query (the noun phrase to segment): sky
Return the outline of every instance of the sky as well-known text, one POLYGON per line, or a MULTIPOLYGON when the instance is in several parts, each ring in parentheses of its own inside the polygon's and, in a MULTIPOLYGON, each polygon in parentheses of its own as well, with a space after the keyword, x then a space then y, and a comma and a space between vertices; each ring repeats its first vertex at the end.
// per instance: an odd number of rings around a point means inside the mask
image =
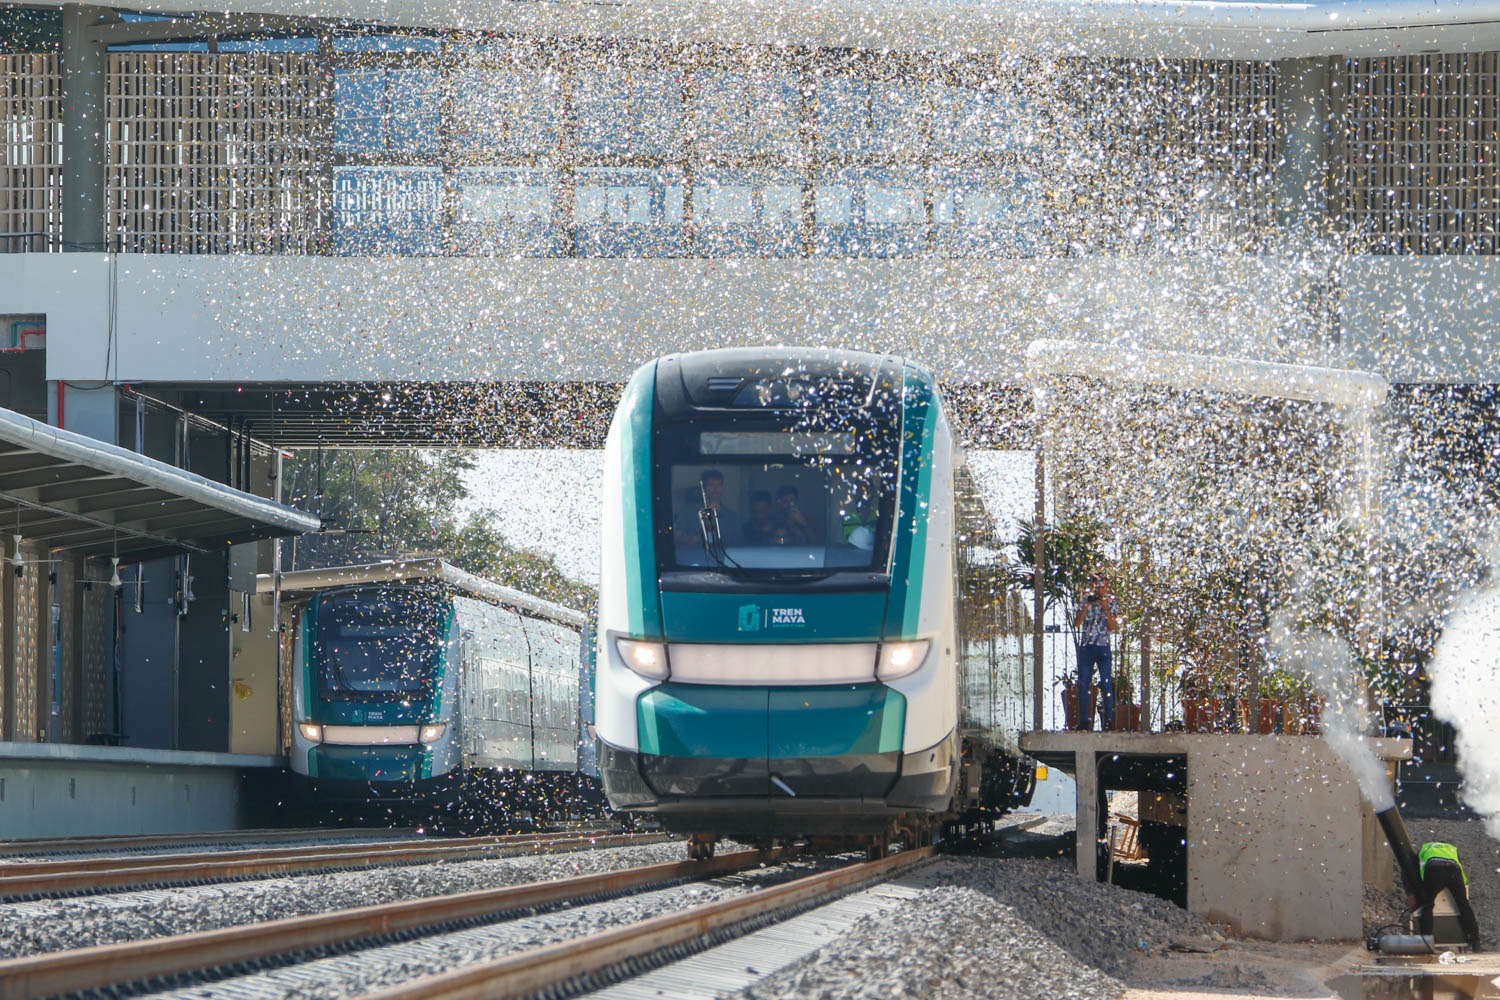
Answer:
MULTIPOLYGON (((602 450, 507 450, 475 453, 476 467, 465 476, 471 494, 462 510, 490 508, 498 529, 512 544, 551 555, 565 574, 579 581, 597 586, 599 569, 602 450)), ((1029 452, 967 452, 967 459, 993 516, 1001 519, 1001 535, 1014 534, 1015 522, 1032 514, 1034 469, 1029 452)))

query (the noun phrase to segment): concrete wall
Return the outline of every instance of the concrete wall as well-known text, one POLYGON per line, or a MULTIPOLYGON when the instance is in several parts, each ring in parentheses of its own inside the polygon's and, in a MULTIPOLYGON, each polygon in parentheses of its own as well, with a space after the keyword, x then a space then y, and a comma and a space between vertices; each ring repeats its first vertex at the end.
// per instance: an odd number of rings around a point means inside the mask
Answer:
POLYGON ((231 709, 230 749, 231 753, 276 754, 280 752, 278 720, 279 706, 278 658, 279 636, 275 629, 273 599, 268 595, 252 595, 248 603, 249 622, 242 617, 247 606, 238 591, 233 593, 237 613, 231 628, 231 709))
POLYGON ((819 344, 898 352, 922 359, 950 381, 1017 378, 1024 346, 1035 338, 1060 336, 1374 369, 1392 381, 1500 381, 1500 311, 1491 306, 1500 265, 1494 258, 1229 258, 1158 259, 1113 257, 997 260, 666 260, 122 256, 118 268, 117 344, 108 344, 109 261, 102 255, 0 255, 0 309, 48 316, 48 379, 99 379, 108 355, 120 381, 621 380, 643 359, 676 350, 756 343, 819 344), (1309 302, 1334 287, 1338 328, 1326 328, 1309 302))
POLYGON ((279 823, 278 815, 244 815, 247 781, 270 773, 281 762, 274 758, 62 745, 0 744, 0 839, 23 837, 87 836, 229 830, 244 825, 265 827, 279 823))
POLYGON ((1362 932, 1362 838, 1360 794, 1346 766, 1321 739, 1266 736, 1214 736, 1193 741, 1188 764, 1189 909, 1215 922, 1229 923, 1242 935, 1277 940, 1320 938, 1358 939, 1362 932))

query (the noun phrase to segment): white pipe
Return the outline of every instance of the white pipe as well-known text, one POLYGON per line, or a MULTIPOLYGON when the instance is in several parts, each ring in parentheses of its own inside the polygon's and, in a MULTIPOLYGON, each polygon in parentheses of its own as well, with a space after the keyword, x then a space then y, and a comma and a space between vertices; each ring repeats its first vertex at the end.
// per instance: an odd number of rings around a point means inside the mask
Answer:
POLYGON ((1068 375, 1135 384, 1159 384, 1184 389, 1301 400, 1372 410, 1383 403, 1389 386, 1384 378, 1371 372, 1260 361, 1235 357, 1121 347, 1116 345, 1045 339, 1033 341, 1026 350, 1028 376, 1068 375))

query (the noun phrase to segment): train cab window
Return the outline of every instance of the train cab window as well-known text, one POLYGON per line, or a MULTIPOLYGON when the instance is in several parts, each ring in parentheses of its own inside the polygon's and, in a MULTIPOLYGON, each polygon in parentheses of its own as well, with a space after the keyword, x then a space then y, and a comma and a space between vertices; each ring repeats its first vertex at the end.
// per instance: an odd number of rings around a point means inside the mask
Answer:
POLYGON ((663 570, 721 571, 752 576, 823 575, 845 571, 884 571, 894 502, 895 465, 869 453, 871 436, 850 430, 702 428, 675 437, 689 446, 665 467, 658 500, 659 521, 671 543, 662 554, 663 570))
POLYGON ((432 594, 409 588, 360 588, 320 599, 316 615, 317 676, 323 697, 338 700, 357 700, 394 695, 420 696, 431 689, 444 635, 447 613, 446 602, 432 594))

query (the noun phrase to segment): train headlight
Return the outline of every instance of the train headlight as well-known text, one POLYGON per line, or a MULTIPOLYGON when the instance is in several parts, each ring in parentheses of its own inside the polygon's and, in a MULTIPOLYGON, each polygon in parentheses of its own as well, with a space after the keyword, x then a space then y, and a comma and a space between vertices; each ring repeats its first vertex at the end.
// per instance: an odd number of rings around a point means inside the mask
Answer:
POLYGON ((884 643, 881 647, 877 663, 876 674, 877 679, 885 681, 897 679, 908 675, 918 669, 926 657, 929 646, 929 640, 924 640, 884 643))
POLYGON ((421 726, 418 735, 419 742, 426 744, 431 744, 437 742, 443 735, 446 729, 446 723, 429 723, 421 726))
POLYGON ((298 725, 299 731, 303 738, 309 742, 316 744, 323 742, 323 729, 322 725, 314 723, 303 722, 298 725))
POLYGON ((624 663, 634 672, 649 679, 665 680, 669 673, 666 649, 665 645, 660 643, 618 638, 615 644, 624 663))

